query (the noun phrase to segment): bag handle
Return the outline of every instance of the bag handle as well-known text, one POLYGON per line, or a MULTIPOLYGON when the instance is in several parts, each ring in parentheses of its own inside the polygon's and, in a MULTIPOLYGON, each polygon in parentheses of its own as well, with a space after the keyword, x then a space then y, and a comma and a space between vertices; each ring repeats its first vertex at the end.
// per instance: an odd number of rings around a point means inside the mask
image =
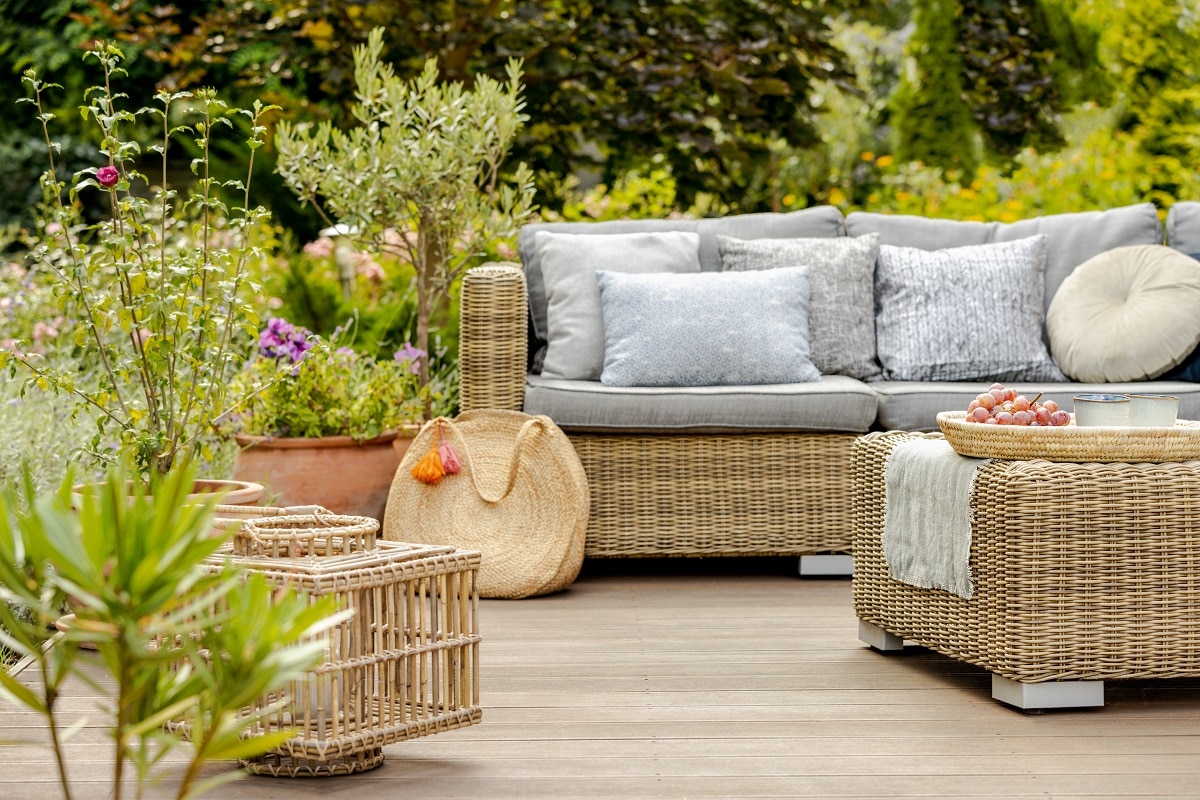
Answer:
POLYGON ((477 495, 487 503, 498 503, 511 493, 515 485, 524 449, 534 434, 530 433, 535 429, 549 430, 550 419, 543 415, 536 415, 525 421, 518 431, 506 481, 502 490, 495 496, 491 496, 480 487, 473 464, 469 444, 454 422, 448 419, 443 419, 443 429, 447 436, 454 435, 460 456, 463 461, 463 473, 469 475, 477 495))

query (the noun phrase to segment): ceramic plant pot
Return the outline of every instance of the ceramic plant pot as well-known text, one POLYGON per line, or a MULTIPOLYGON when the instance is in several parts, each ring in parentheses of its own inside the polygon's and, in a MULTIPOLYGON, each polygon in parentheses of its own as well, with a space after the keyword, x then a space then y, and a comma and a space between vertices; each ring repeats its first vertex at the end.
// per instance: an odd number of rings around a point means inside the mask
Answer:
POLYGON ((264 483, 268 504, 276 506, 319 505, 337 514, 363 516, 382 520, 391 484, 405 448, 419 430, 415 426, 399 431, 391 431, 373 439, 360 442, 346 436, 311 438, 276 438, 240 435, 235 438, 240 447, 235 463, 234 478, 264 483))

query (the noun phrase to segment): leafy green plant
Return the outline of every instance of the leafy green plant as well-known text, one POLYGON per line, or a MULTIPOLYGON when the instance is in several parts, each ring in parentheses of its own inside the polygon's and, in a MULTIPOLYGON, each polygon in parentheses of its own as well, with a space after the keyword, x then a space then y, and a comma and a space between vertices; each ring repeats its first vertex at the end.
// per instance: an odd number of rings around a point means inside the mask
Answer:
POLYGON ((349 436, 357 440, 370 439, 420 419, 432 386, 421 387, 415 370, 426 354, 406 343, 391 359, 376 359, 341 345, 343 338, 348 338, 349 326, 336 332, 332 341, 326 341, 278 317, 270 319, 260 336, 259 354, 238 378, 247 388, 269 381, 268 387, 254 394, 231 419, 229 429, 234 433, 272 437, 296 437, 349 436), (273 380, 283 364, 286 376, 273 380))
POLYGON ((220 198, 222 184, 209 175, 207 158, 217 130, 230 127, 229 114, 245 114, 251 121, 248 176, 253 170, 253 155, 266 136, 261 117, 271 109, 256 102, 253 110, 228 109, 210 89, 189 93, 157 92, 154 106, 128 111, 113 82, 122 75, 120 50, 109 44, 100 44, 86 55, 100 64, 104 81, 88 93, 80 112, 99 129, 104 165, 79 172, 70 188, 57 179, 56 148, 48 127, 54 115, 45 110, 44 94, 53 87, 31 70, 24 74, 43 132, 51 166, 42 179, 51 215, 44 236, 29 256, 33 265, 51 271, 69 318, 76 320, 70 334, 84 361, 98 365, 96 381, 82 384, 74 371, 60 368, 26 348, 0 349, 0 366, 28 369, 30 385, 71 396, 94 415, 99 426, 88 450, 97 458, 112 460, 115 455, 106 431, 115 430, 118 450, 130 453, 142 472, 154 478, 206 451, 211 426, 228 411, 230 378, 240 367, 258 319, 247 298, 252 290, 248 267, 260 254, 251 237, 268 212, 249 203, 249 177, 240 185, 242 205, 229 206, 220 198), (172 142, 190 135, 203 155, 190 163, 195 179, 183 194, 168 187, 172 142), (143 147, 124 133, 153 122, 161 132, 161 141, 149 148, 161 163, 161 175, 153 181, 137 171, 143 147), (98 224, 86 224, 80 210, 107 203, 110 216, 98 224))
POLYGON ((179 469, 166 476, 148 497, 136 482, 130 499, 127 470, 113 468, 98 491, 84 496, 78 509, 72 508, 69 479, 53 494, 37 495, 27 480, 22 494, 9 489, 0 494, 0 599, 0 640, 39 673, 34 689, 9 672, 0 673, 0 694, 47 718, 64 797, 72 797, 65 765, 68 758, 57 702, 69 675, 88 680, 79 658, 79 643, 87 641, 97 650, 103 670, 112 681, 113 797, 122 798, 128 767, 133 769, 139 797, 163 756, 185 741, 163 728, 172 720, 187 725, 191 749, 175 797, 190 798, 213 785, 199 782, 200 769, 210 760, 252 757, 280 745, 291 732, 263 730, 261 716, 246 713, 251 702, 305 675, 323 657, 323 632, 346 618, 332 607, 332 598, 312 602, 291 592, 278 592, 261 576, 248 577, 232 564, 218 570, 206 566, 229 536, 213 526, 213 502, 183 503, 192 485, 191 469, 179 469), (76 615, 66 632, 50 637, 51 626, 68 599, 76 615))
POLYGON ((900 84, 891 101, 895 139, 895 154, 901 161, 921 161, 940 168, 958 170, 968 176, 972 176, 978 163, 976 128, 970 109, 963 97, 962 58, 955 46, 955 20, 958 7, 956 0, 917 0, 914 4, 915 30, 906 48, 907 59, 900 84))
MULTIPOLYGON (((458 276, 478 259, 489 242, 513 236, 532 211, 533 183, 531 171, 522 163, 507 182, 500 174, 500 166, 524 121, 519 62, 509 61, 506 84, 479 74, 472 89, 439 81, 436 61, 429 60, 420 76, 410 82, 400 79, 389 65, 382 62, 383 30, 373 29, 366 45, 355 48, 355 76, 358 100, 352 111, 359 126, 345 133, 326 121, 315 128, 281 122, 276 138, 279 172, 301 199, 318 207, 331 225, 341 223, 376 250, 401 257, 415 268, 417 301, 416 347, 428 353, 430 325, 435 303, 446 296, 458 276)), ((419 375, 423 386, 429 382, 428 363, 422 360, 419 375)))

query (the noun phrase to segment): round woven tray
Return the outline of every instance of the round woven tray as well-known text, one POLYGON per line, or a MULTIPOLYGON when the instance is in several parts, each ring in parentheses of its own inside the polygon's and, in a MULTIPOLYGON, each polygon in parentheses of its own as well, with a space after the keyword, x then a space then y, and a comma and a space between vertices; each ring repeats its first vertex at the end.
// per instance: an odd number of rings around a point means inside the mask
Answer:
POLYGON ((1065 462, 1168 462, 1200 459, 1200 422, 1180 419, 1173 428, 1099 427, 1079 427, 1073 424, 1055 427, 997 426, 965 421, 966 412, 950 411, 937 414, 938 427, 956 452, 963 456, 1017 460, 1041 460, 1065 462))

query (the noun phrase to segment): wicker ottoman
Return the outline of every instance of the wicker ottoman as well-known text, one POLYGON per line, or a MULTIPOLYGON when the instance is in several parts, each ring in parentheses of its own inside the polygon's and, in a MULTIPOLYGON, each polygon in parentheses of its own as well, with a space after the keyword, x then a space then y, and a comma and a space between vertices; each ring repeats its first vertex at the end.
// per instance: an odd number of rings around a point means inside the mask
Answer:
POLYGON ((885 463, 895 445, 919 434, 888 432, 861 436, 853 447, 854 602, 862 640, 879 650, 898 650, 907 640, 993 672, 993 698, 1024 709, 1102 705, 1104 680, 1200 676, 1200 460, 1163 463, 1066 463, 994 460, 979 468, 971 500, 973 517, 970 561, 974 592, 969 600, 948 592, 911 586, 891 579, 882 549, 885 507, 885 463))
MULTIPOLYGON (((378 522, 370 518, 333 515, 321 508, 302 513, 275 515, 275 511, 301 512, 302 509, 266 509, 260 514, 246 513, 222 523, 237 525, 231 556, 250 572, 261 574, 278 586, 291 586, 314 599, 332 595, 340 608, 354 611, 353 616, 327 633, 326 661, 286 688, 282 704, 278 695, 259 699, 254 711, 274 706, 261 732, 294 729, 295 735, 266 755, 239 761, 251 773, 291 777, 312 777, 358 773, 382 765, 384 745, 475 724, 481 720, 478 650, 481 639, 478 630, 476 578, 481 554, 456 548, 376 540, 378 522)), ((211 570, 222 570, 227 553, 209 560, 211 570)))

